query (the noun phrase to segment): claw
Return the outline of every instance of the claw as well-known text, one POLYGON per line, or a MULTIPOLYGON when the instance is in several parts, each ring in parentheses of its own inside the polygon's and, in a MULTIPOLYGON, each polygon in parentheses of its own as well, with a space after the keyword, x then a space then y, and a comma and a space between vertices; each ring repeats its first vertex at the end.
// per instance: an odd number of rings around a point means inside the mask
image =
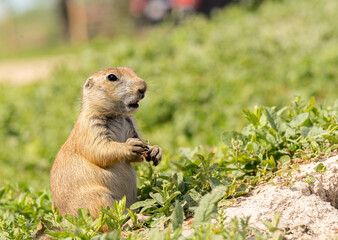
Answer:
POLYGON ((152 161, 155 167, 156 166, 159 164, 159 163, 161 159, 162 153, 162 149, 157 146, 153 146, 155 147, 150 147, 148 151, 144 152, 143 155, 148 162, 152 161))
POLYGON ((141 155, 146 159, 146 161, 150 162, 151 160, 151 158, 149 154, 149 150, 145 152, 141 155))

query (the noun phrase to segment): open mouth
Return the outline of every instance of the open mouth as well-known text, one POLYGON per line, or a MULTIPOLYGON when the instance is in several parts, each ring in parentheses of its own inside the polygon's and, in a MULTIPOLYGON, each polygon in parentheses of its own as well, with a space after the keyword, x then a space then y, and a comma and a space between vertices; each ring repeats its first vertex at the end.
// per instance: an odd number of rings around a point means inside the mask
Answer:
POLYGON ((129 108, 134 108, 135 109, 139 107, 139 106, 138 102, 133 102, 129 104, 128 105, 129 108))

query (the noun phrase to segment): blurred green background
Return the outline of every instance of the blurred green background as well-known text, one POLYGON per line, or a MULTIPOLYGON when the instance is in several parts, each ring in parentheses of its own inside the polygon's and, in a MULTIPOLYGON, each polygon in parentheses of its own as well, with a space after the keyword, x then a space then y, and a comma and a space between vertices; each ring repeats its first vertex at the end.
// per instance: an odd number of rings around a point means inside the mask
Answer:
POLYGON ((116 6, 103 21, 105 25, 88 25, 95 33, 73 39, 65 36, 63 26, 57 11, 58 5, 56 1, 48 4, 35 0, 35 7, 16 12, 12 1, 2 1, 0 6, 7 6, 6 11, 2 10, 0 31, 0 182, 16 182, 23 186, 30 186, 41 189, 49 185, 49 171, 57 151, 67 138, 79 112, 82 85, 89 75, 101 69, 113 66, 130 66, 149 84, 149 90, 136 115, 137 122, 145 140, 163 147, 165 160, 171 158, 183 147, 193 148, 200 145, 211 148, 221 146, 220 137, 223 131, 240 129, 246 122, 242 114, 242 108, 252 109, 255 104, 281 107, 298 95, 306 100, 314 96, 317 102, 331 104, 337 99, 338 75, 338 2, 334 0, 321 1, 315 0, 246 1, 213 11, 210 17, 196 13, 178 20, 175 12, 170 13, 162 23, 140 27, 138 19, 133 19, 128 12, 128 1, 105 1, 116 6))

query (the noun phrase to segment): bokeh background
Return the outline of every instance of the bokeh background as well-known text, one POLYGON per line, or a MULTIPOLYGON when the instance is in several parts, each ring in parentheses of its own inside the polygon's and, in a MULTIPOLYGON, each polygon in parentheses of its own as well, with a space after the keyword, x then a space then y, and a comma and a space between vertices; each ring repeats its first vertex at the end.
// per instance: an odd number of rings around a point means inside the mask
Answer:
POLYGON ((252 109, 255 104, 281 108, 297 97, 307 100, 314 97, 319 104, 334 104, 337 98, 338 76, 338 2, 334 0, 321 1, 317 0, 247 0, 237 1, 221 0, 197 1, 135 0, 131 1, 119 0, 0 0, 0 182, 14 182, 24 186, 44 188, 49 186, 49 171, 58 150, 69 135, 80 109, 81 87, 88 76, 101 69, 113 66, 131 66, 149 85, 149 90, 136 115, 137 122, 144 139, 164 147, 164 165, 183 148, 194 148, 198 146, 213 148, 222 146, 220 135, 227 130, 240 130, 246 122, 242 112, 243 108, 252 109))

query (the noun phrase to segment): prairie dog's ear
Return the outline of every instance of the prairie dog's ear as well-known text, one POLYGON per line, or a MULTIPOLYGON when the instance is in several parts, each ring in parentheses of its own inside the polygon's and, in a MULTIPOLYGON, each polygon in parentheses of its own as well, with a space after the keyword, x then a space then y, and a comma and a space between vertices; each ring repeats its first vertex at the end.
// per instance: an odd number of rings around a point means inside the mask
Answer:
POLYGON ((84 87, 86 88, 84 89, 90 89, 94 86, 94 82, 93 78, 88 78, 86 82, 84 87))

